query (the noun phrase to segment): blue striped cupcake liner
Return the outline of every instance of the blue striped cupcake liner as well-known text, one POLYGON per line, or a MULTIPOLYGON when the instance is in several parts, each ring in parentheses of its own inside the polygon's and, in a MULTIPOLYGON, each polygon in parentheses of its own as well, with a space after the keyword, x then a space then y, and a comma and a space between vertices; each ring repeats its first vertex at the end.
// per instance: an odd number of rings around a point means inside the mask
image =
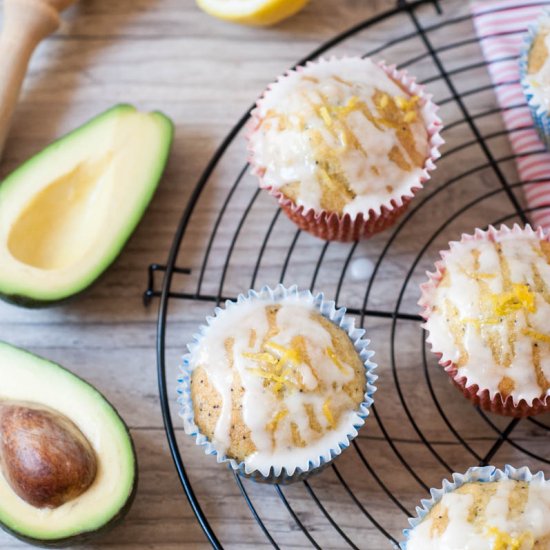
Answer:
POLYGON ((499 469, 493 466, 477 467, 472 467, 464 474, 456 473, 452 474, 452 481, 445 479, 441 489, 430 489, 431 498, 421 500, 421 506, 416 507, 417 516, 409 519, 410 528, 404 530, 403 533, 405 540, 399 544, 399 550, 407 550, 408 540, 412 531, 418 525, 424 520, 431 510, 443 497, 447 493, 453 492, 464 484, 472 482, 492 482, 507 479, 529 482, 534 481, 545 481, 544 473, 540 470, 537 474, 532 474, 528 467, 515 468, 510 465, 505 465, 504 470, 499 469))
POLYGON ((520 53, 519 65, 520 75, 520 82, 536 129, 541 141, 545 144, 546 148, 550 150, 550 119, 548 107, 540 104, 535 95, 532 87, 528 80, 528 75, 527 71, 529 54, 534 40, 539 31, 540 20, 544 18, 550 22, 550 10, 548 10, 533 24, 529 26, 526 34, 524 35, 520 53))
POLYGON ((216 308, 213 316, 207 317, 205 325, 201 325, 188 346, 189 352, 184 356, 177 387, 179 410, 179 414, 183 420, 185 432, 195 438, 196 444, 204 447, 205 454, 214 456, 218 463, 226 463, 241 475, 262 482, 287 484, 302 480, 314 473, 318 473, 345 450, 356 436, 360 427, 364 424, 373 401, 373 395, 376 390, 375 383, 378 377, 374 372, 377 365, 371 361, 374 352, 368 349, 370 341, 363 338, 366 330, 355 327, 355 319, 345 315, 345 307, 336 309, 334 301, 325 300, 323 293, 313 294, 307 290, 299 291, 296 285, 286 289, 282 284, 272 289, 266 285, 259 291, 250 290, 246 295, 240 294, 236 301, 225 301, 225 308, 216 308), (347 333, 365 366, 366 380, 364 398, 357 409, 345 437, 339 441, 337 446, 328 449, 321 455, 313 456, 300 467, 293 468, 279 467, 271 467, 267 473, 257 470, 249 470, 245 462, 239 462, 216 449, 215 445, 201 432, 195 422, 191 392, 192 356, 212 323, 221 316, 230 314, 233 309, 244 303, 258 300, 269 302, 282 300, 286 298, 294 298, 313 305, 317 311, 347 333))

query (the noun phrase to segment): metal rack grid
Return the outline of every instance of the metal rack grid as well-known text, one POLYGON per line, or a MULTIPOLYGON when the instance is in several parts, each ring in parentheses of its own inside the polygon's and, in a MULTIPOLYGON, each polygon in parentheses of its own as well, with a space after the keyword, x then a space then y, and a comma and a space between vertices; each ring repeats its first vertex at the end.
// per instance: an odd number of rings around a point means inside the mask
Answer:
MULTIPOLYGON (((150 265, 145 302, 160 296, 157 345, 160 400, 170 449, 183 487, 200 524, 213 547, 224 548, 223 539, 202 506, 175 428, 179 421, 174 403, 175 378, 167 378, 167 341, 169 328, 189 321, 199 324, 205 316, 195 310, 203 303, 208 310, 247 289, 278 282, 293 283, 293 263, 314 268, 300 286, 318 290, 320 286, 364 326, 375 350, 388 347, 377 362, 384 366, 379 383, 385 390, 379 405, 378 393, 365 429, 374 432, 370 439, 356 439, 349 450, 324 473, 300 484, 313 509, 336 538, 330 538, 330 546, 364 548, 364 528, 378 531, 369 549, 396 544, 415 503, 450 473, 475 465, 506 460, 548 470, 547 438, 550 424, 545 416, 520 421, 495 417, 473 408, 450 386, 425 345, 415 304, 417 283, 423 279, 423 271, 437 259, 437 252, 463 231, 471 232, 473 224, 528 223, 531 210, 522 205, 521 187, 529 182, 518 182, 501 117, 472 26, 472 16, 459 0, 421 0, 399 3, 394 9, 361 23, 321 46, 298 64, 325 54, 352 53, 385 58, 419 76, 443 110, 445 147, 435 176, 394 227, 364 243, 323 243, 296 230, 249 177, 241 134, 251 111, 244 114, 219 147, 195 187, 175 235, 166 265, 150 265), (374 258, 372 274, 366 283, 351 280, 349 273, 353 260, 364 255, 374 258), (339 484, 339 496, 333 499, 322 491, 324 477, 339 484), (346 498, 353 515, 343 522, 339 502, 346 498), (472 58, 472 63, 456 65, 454 56, 458 52, 472 58), (433 424, 450 439, 443 441, 431 433, 433 424), (245 235, 259 235, 252 245, 241 245, 245 235), (412 460, 407 444, 423 447, 412 460), (164 273, 161 291, 156 289, 156 272, 164 273), (344 457, 354 453, 355 464, 347 469, 344 457), (410 353, 409 342, 420 342, 420 352, 410 353), (395 437, 401 422, 408 437, 395 437), (364 53, 372 35, 378 41, 364 53), (385 500, 387 513, 378 512, 385 500), (366 488, 357 481, 369 478, 366 488), (171 308, 179 311, 171 320, 171 308)), ((273 491, 296 528, 297 544, 319 548, 324 545, 300 503, 279 486, 260 488, 232 473, 243 501, 268 545, 284 547, 271 527, 271 518, 258 503, 258 491, 273 491)), ((524 155, 541 153, 540 147, 524 155)), ((523 2, 534 6, 548 2, 523 2)))

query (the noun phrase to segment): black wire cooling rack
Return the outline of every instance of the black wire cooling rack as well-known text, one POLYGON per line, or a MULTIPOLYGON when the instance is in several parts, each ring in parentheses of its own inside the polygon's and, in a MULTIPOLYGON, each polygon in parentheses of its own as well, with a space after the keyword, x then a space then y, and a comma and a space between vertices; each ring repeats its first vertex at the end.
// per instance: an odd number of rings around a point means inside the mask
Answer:
MULTIPOLYGON (((449 240, 491 223, 527 223, 532 210, 524 206, 521 188, 527 182, 519 183, 504 127, 467 2, 424 0, 398 3, 394 9, 359 24, 321 46, 299 64, 322 55, 369 55, 408 69, 433 93, 445 123, 443 135, 447 143, 435 174, 396 226, 365 242, 347 244, 322 242, 297 230, 249 174, 242 132, 250 113, 245 114, 222 143, 196 185, 178 227, 166 265, 150 265, 146 302, 160 296, 157 345, 160 398, 170 449, 183 487, 193 510, 210 543, 216 548, 271 545, 276 548, 386 548, 396 543, 420 499, 443 478, 474 465, 511 463, 549 471, 548 439, 550 435, 548 415, 521 421, 492 416, 472 407, 451 385, 425 345, 418 314, 418 285, 449 240), (287 487, 257 485, 236 475, 206 456, 182 432, 174 398, 179 358, 196 327, 216 305, 252 288, 281 282, 320 291, 347 308, 371 338, 380 377, 371 416, 353 444, 329 469, 305 482, 287 487), (353 278, 353 265, 360 257, 373 271, 365 281, 353 278), (156 285, 156 272, 164 272, 161 291, 156 285), (233 521, 242 524, 237 536, 231 530, 233 521)), ((541 153, 539 145, 525 156, 541 153)), ((525 2, 521 5, 542 5, 547 2, 525 2)))

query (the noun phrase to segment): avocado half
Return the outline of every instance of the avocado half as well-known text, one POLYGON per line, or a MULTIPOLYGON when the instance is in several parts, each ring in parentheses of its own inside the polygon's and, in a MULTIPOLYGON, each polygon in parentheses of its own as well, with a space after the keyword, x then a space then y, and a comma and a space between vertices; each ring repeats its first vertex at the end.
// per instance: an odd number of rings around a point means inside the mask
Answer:
POLYGON ((92 386, 59 365, 7 344, 0 342, 0 402, 27 402, 46 407, 64 415, 74 423, 90 443, 95 453, 98 467, 96 476, 90 487, 78 497, 56 508, 37 508, 29 504, 15 493, 0 469, 0 526, 21 540, 42 547, 64 547, 87 540, 119 522, 130 508, 137 488, 137 462, 134 447, 127 427, 112 405, 92 386))
POLYGON ((81 292, 93 283, 114 261, 137 226, 153 196, 165 166, 173 137, 173 124, 160 112, 142 113, 130 105, 117 105, 50 145, 16 169, 0 185, 0 298, 26 307, 40 307, 54 304, 81 292))

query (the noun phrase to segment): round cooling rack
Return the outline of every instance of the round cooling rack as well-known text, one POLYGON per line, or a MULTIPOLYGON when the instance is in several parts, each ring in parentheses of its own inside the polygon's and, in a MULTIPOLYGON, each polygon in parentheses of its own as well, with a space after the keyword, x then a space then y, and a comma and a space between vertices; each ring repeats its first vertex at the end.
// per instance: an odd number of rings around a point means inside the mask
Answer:
MULTIPOLYGON (((471 406, 452 385, 425 344, 418 311, 419 285, 448 242, 489 224, 527 223, 534 210, 525 207, 521 186, 531 182, 519 182, 508 139, 467 2, 460 0, 400 2, 395 9, 359 24, 320 47, 299 64, 322 55, 368 55, 408 69, 433 94, 445 124, 442 135, 446 141, 434 175, 395 226, 367 241, 347 244, 323 242, 297 230, 266 192, 260 192, 247 167, 243 128, 250 114, 245 114, 222 143, 194 189, 175 236, 166 265, 151 265, 146 300, 160 296, 157 351, 160 398, 170 449, 185 492, 203 530, 214 547, 351 548, 384 549, 399 541, 416 504, 453 472, 481 464, 527 466, 550 473, 548 446, 550 418, 546 415, 519 421, 487 414, 471 406), (285 487, 257 484, 238 476, 209 457, 184 434, 176 403, 176 384, 181 353, 197 327, 216 305, 250 289, 281 282, 320 291, 346 308, 366 330, 378 365, 379 382, 371 415, 353 443, 332 466, 307 481, 285 487), (354 278, 358 260, 362 264, 364 280, 354 278), (158 290, 156 272, 164 272, 162 290, 158 290)), ((540 154, 542 145, 534 145, 524 156, 540 154)), ((524 32, 524 23, 520 23, 510 35, 524 32)), ((522 2, 523 6, 547 4, 543 2, 522 2)), ((518 82, 504 82, 498 86, 512 86, 518 82)), ((507 109, 522 108, 522 102, 507 109)))

